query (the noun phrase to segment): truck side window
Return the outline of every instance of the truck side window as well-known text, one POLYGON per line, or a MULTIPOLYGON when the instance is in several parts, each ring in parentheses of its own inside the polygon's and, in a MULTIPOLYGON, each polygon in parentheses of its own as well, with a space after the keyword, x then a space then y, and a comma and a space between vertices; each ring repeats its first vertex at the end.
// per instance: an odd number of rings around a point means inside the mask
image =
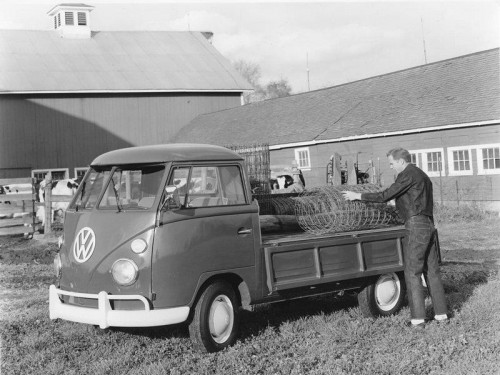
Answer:
POLYGON ((192 170, 189 180, 188 186, 187 207, 208 207, 246 204, 245 197, 239 166, 194 166, 192 170))

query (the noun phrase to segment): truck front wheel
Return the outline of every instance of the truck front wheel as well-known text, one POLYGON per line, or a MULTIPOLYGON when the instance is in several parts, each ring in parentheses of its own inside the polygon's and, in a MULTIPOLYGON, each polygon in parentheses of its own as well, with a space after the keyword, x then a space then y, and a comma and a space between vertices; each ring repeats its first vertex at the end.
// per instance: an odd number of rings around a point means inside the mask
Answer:
POLYGON ((234 289, 227 282, 217 281, 206 288, 201 295, 195 307, 193 318, 189 326, 190 336, 195 347, 199 350, 207 352, 215 352, 223 349, 231 345, 235 342, 237 336, 239 321, 239 312, 238 301, 234 289))
POLYGON ((362 289, 358 296, 358 302, 364 316, 369 317, 373 317, 386 316, 394 314, 400 310, 403 304, 406 290, 404 281, 395 273, 388 273, 381 275, 373 282, 362 289))

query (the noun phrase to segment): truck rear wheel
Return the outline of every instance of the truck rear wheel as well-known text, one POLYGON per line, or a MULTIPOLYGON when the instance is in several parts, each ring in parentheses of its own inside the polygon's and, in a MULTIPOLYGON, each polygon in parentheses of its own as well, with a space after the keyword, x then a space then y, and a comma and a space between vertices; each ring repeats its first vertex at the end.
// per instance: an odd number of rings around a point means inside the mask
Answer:
POLYGON ((358 295, 358 302, 364 316, 369 317, 373 317, 386 316, 394 314, 400 310, 403 304, 406 290, 404 281, 395 273, 388 273, 381 275, 372 283, 363 288, 358 295))
POLYGON ((189 326, 190 336, 196 349, 206 352, 214 352, 219 351, 233 344, 237 337, 239 321, 239 313, 238 300, 234 290, 227 282, 217 281, 206 288, 201 295, 195 307, 193 318, 189 326))

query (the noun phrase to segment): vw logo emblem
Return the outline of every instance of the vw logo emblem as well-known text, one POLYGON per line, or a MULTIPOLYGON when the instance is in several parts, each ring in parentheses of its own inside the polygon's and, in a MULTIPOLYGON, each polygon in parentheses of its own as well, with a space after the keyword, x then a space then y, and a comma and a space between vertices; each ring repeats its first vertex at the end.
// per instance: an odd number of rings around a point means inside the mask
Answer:
POLYGON ((92 255, 95 247, 95 235, 92 229, 88 227, 83 227, 78 233, 75 239, 73 246, 73 253, 75 260, 79 263, 83 263, 89 259, 92 255))

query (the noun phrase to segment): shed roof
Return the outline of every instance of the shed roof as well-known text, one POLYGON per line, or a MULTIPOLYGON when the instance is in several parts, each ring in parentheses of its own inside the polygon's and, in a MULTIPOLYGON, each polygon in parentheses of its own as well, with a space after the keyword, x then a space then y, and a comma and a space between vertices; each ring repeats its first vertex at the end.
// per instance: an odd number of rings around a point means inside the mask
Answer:
POLYGON ((348 137, 377 134, 483 121, 500 120, 499 48, 480 52, 324 89, 255 103, 210 114, 200 115, 178 133, 174 141, 184 142, 194 139, 203 139, 206 143, 221 144, 245 144, 268 143, 272 146, 305 142, 317 142, 348 137))
POLYGON ((167 91, 235 91, 252 90, 251 86, 209 42, 201 32, 130 31, 92 32, 92 37, 87 39, 72 39, 60 37, 58 31, 0 30, 0 93, 47 92, 108 92, 167 91))
POLYGON ((97 157, 91 164, 93 166, 151 163, 159 163, 177 161, 218 161, 243 160, 241 156, 234 152, 226 148, 218 146, 202 144, 162 144, 160 145, 154 145, 124 148, 105 153, 97 157))

